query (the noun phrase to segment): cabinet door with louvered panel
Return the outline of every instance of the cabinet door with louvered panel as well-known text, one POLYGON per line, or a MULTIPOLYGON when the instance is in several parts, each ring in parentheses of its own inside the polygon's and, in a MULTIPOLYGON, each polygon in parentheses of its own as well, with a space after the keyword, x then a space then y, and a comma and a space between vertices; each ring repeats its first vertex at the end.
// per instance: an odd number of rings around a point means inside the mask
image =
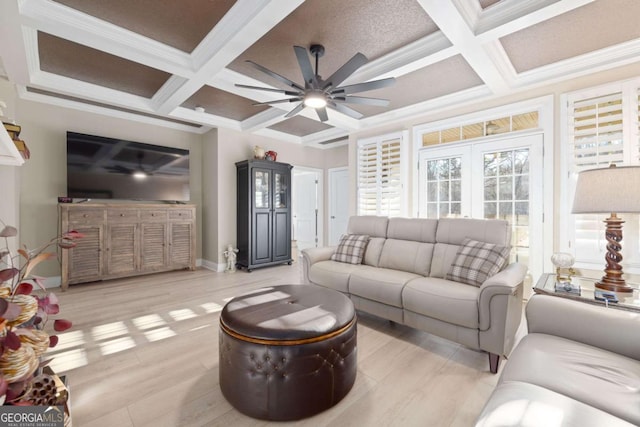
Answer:
MULTIPOLYGON (((166 244, 167 240, 167 230, 168 226, 165 221, 164 223, 142 223, 141 228, 140 271, 147 272, 165 270, 167 267, 167 262, 168 252, 166 244)), ((166 222, 166 212, 164 216, 166 222)))
POLYGON ((68 263, 68 267, 63 275, 68 281, 73 283, 93 281, 102 279, 104 268, 102 253, 102 248, 104 226, 98 225, 77 225, 74 229, 84 235, 82 239, 77 240, 77 246, 67 251, 66 258, 68 263))
POLYGON ((106 251, 107 275, 121 275, 136 272, 137 268, 137 224, 109 224, 107 228, 106 251))
POLYGON ((193 223, 179 222, 174 222, 169 224, 170 235, 169 238, 169 263, 172 268, 187 268, 194 269, 195 250, 194 245, 195 240, 193 236, 195 232, 193 223))

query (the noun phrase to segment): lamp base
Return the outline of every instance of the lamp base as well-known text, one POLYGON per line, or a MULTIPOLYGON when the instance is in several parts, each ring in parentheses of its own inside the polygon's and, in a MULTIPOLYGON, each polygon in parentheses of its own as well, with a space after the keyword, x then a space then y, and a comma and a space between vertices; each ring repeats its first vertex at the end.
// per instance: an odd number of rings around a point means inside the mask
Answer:
POLYGON ((595 283, 596 288, 619 293, 629 293, 633 292, 633 288, 627 284, 624 279, 614 279, 604 276, 600 281, 595 283))

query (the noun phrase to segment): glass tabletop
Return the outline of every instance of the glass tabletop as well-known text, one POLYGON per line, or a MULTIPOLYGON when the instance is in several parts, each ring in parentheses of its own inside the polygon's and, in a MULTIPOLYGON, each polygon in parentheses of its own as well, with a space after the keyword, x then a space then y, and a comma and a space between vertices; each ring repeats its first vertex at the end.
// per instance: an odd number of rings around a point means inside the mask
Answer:
POLYGON ((571 277, 570 281, 563 280, 559 282, 555 274, 544 273, 533 288, 535 293, 551 295, 577 300, 588 303, 606 306, 614 308, 636 311, 640 311, 640 285, 626 282, 635 289, 632 293, 614 293, 619 302, 607 302, 595 299, 595 284, 599 279, 595 279, 582 277, 571 277))

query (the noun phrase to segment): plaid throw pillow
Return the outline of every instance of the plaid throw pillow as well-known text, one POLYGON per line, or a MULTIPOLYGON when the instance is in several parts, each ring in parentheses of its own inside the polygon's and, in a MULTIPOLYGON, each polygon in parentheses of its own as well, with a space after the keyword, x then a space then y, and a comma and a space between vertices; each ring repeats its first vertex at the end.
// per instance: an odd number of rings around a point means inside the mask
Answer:
POLYGON ((331 260, 353 264, 361 264, 366 246, 369 240, 369 235, 342 235, 338 246, 335 253, 331 256, 331 260))
POLYGON ((447 275, 447 279, 480 287, 484 281, 497 273, 507 264, 510 251, 510 247, 501 246, 477 241, 466 238, 463 242, 447 275))

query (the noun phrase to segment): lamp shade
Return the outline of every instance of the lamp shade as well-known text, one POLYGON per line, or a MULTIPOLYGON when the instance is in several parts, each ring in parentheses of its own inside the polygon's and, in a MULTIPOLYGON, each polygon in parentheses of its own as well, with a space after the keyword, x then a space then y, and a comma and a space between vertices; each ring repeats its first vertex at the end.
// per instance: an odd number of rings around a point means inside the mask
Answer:
POLYGON ((640 166, 613 167, 588 170, 579 173, 576 188, 572 213, 576 214, 583 213, 640 213, 640 166))

